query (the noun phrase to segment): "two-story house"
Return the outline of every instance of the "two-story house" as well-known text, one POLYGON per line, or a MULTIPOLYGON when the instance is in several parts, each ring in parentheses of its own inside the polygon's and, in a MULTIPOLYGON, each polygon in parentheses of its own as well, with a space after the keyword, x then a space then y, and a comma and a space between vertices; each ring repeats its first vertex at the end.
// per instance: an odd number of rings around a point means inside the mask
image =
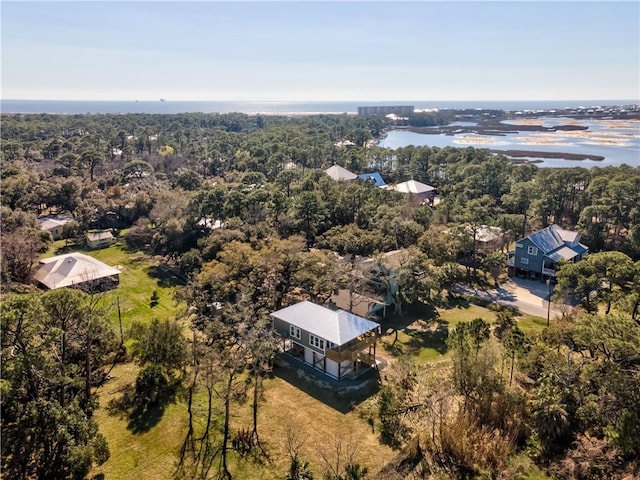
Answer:
POLYGON ((376 367, 376 341, 379 324, 343 310, 333 310, 307 301, 303 301, 272 313, 273 329, 282 339, 282 347, 283 351, 329 376, 339 380, 357 377, 367 369, 376 367))
POLYGON ((517 241, 515 251, 509 252, 507 264, 515 275, 525 275, 537 278, 555 277, 558 262, 563 261, 577 262, 586 256, 589 248, 580 243, 580 233, 566 230, 554 224, 517 241))

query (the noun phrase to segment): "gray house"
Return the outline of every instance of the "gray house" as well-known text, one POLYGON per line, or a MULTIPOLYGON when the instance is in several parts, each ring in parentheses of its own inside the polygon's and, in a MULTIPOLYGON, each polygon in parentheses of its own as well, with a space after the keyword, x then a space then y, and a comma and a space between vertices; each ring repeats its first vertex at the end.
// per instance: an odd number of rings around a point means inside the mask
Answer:
POLYGON ((563 261, 577 262, 586 256, 589 248, 579 242, 580 236, 578 232, 566 230, 554 224, 517 241, 515 251, 509 253, 507 264, 516 275, 523 275, 532 276, 536 278, 555 277, 558 262, 563 261))
POLYGON ((282 339, 282 348, 284 352, 295 357, 323 373, 338 380, 354 378, 370 368, 376 368, 376 341, 379 324, 342 310, 333 310, 307 301, 303 301, 272 313, 273 329, 282 339))

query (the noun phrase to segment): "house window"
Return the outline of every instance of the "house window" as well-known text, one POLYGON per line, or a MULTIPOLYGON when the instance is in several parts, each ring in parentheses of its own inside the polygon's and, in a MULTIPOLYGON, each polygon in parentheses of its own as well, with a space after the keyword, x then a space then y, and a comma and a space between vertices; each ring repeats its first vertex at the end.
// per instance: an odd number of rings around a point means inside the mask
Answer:
POLYGON ((324 350, 325 346, 325 340, 310 334, 309 337, 309 344, 319 349, 324 350))
POLYGON ((520 243, 516 243, 516 247, 518 248, 522 248, 524 246, 520 243))
POLYGON ((529 246, 528 249, 528 254, 533 256, 537 255, 538 251, 538 248, 533 246, 529 246))
POLYGON ((521 264, 526 265, 530 264, 529 263, 529 259, 525 258, 521 258, 521 264))
POLYGON ((290 325, 290 336, 294 338, 299 339, 301 338, 301 331, 299 328, 292 325, 290 325))

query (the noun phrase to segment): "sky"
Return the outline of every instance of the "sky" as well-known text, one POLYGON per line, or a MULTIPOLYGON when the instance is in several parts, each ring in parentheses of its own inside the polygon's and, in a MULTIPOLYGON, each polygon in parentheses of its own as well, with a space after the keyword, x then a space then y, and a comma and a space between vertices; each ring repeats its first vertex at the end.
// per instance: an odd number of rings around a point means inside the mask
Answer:
POLYGON ((535 100, 640 99, 640 1, 496 2, 423 1, 405 2, 326 1, 320 2, 127 1, 15 2, 2 0, 0 5, 1 27, 1 99, 119 100, 226 100, 249 101, 535 100))

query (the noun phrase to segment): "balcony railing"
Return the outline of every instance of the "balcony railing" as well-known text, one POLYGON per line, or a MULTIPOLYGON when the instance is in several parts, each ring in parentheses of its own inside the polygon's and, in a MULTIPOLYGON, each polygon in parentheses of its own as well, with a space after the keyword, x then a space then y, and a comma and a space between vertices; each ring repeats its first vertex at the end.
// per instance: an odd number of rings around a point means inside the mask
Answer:
POLYGON ((556 275, 556 274, 555 270, 547 268, 542 268, 542 274, 545 275, 555 277, 556 275))
POLYGON ((347 345, 340 348, 326 349, 325 356, 329 359, 339 363, 345 360, 349 360, 353 362, 358 359, 366 363, 371 363, 371 357, 373 356, 368 354, 369 348, 375 341, 375 336, 372 336, 364 340, 359 341, 352 345, 347 345))

